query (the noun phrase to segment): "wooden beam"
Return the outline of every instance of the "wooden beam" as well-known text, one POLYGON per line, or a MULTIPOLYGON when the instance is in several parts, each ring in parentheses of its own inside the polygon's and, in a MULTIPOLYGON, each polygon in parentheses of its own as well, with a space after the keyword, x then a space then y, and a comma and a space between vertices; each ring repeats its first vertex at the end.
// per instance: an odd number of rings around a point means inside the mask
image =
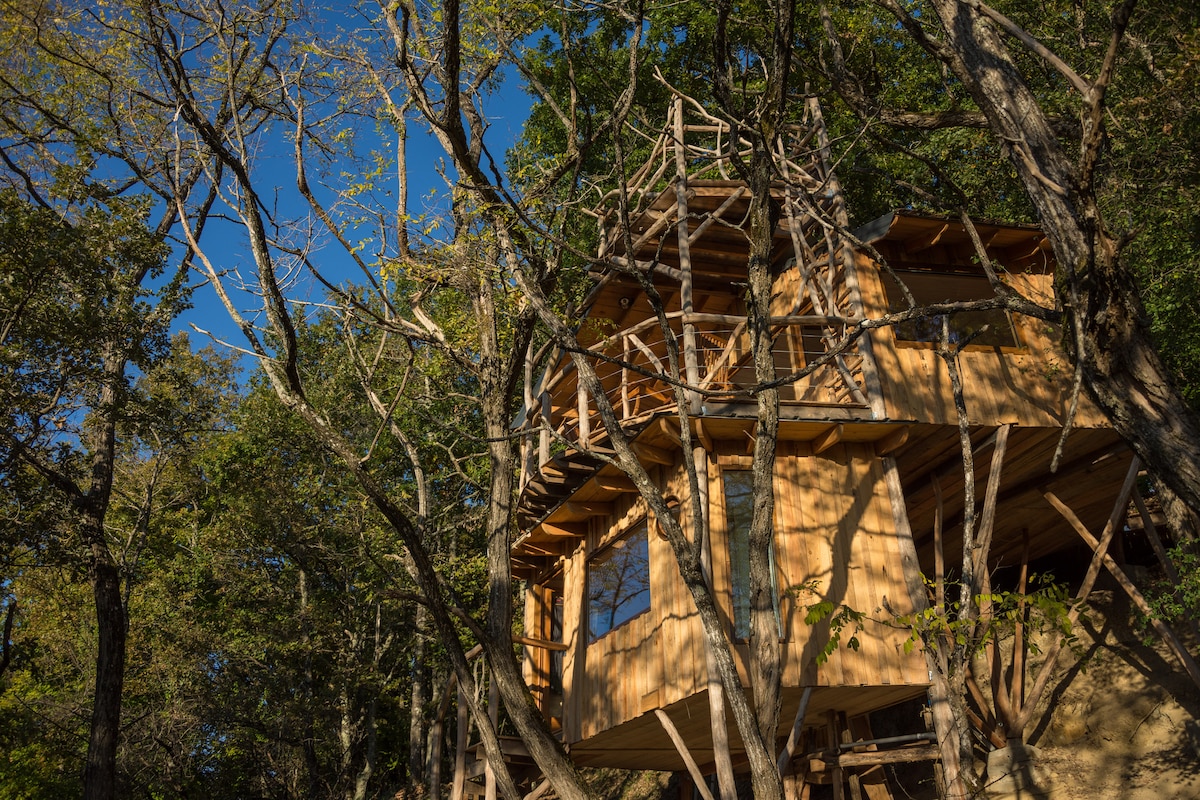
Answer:
POLYGON ((655 714, 661 725, 674 745, 684 762, 697 790, 705 800, 715 800, 708 789, 704 776, 695 760, 690 753, 677 729, 663 709, 655 709, 655 714))
POLYGON ((683 442, 680 436, 680 432, 677 424, 672 424, 674 420, 667 417, 659 417, 657 421, 659 427, 663 434, 674 444, 683 448, 683 442))
POLYGON ((539 531, 548 536, 559 538, 583 538, 586 534, 586 525, 582 525, 569 523, 555 523, 544 521, 533 530, 539 531))
POLYGON ((608 491, 624 493, 634 493, 638 491, 637 486, 628 478, 622 475, 597 475, 594 480, 597 487, 608 491))
POLYGON ((856 753, 847 753, 835 756, 809 758, 809 768, 811 772, 821 772, 836 768, 849 768, 884 764, 909 763, 920 761, 937 760, 941 757, 937 744, 929 744, 912 747, 856 753))
POLYGON ((979 523, 975 545, 977 549, 974 558, 973 574, 977 581, 987 568, 987 560, 993 534, 999 488, 1009 432, 1012 424, 1004 424, 996 432, 995 445, 992 456, 982 512, 979 523))
POLYGON ((813 439, 811 443, 813 455, 818 455, 842 441, 844 434, 844 425, 839 423, 830 427, 813 439))
MULTIPOLYGON (((1069 624, 1074 625, 1082 610, 1083 604, 1091 591, 1102 565, 1101 553, 1106 551, 1116 530, 1127 516, 1127 504, 1140 468, 1136 455, 1131 460, 1125 479, 1109 517, 1099 543, 1093 550, 1093 556, 1067 617, 1069 624)), ((1022 732, 1031 720, 1035 710, 1054 672, 1061 649, 1066 637, 1060 632, 1054 636, 1049 647, 1045 649, 1042 662, 1032 686, 1028 692, 1014 727, 1022 732)))
MULTIPOLYGON (((707 214, 705 219, 701 223, 690 235, 688 241, 689 246, 694 245, 711 225, 718 220, 722 219, 725 212, 747 192, 747 187, 741 186, 736 189, 719 207, 707 214)), ((696 194, 693 189, 690 194, 694 198, 696 194)))
POLYGON ((675 456, 673 452, 641 443, 634 443, 630 446, 640 461, 668 466, 673 466, 675 462, 675 456))
POLYGON ((907 442, 911 430, 910 426, 906 425, 897 429, 875 443, 874 447, 876 455, 881 457, 889 454, 900 448, 907 442))
POLYGON ((814 687, 806 686, 803 691, 800 703, 788 739, 777 760, 777 768, 782 778, 793 756, 801 735, 808 707, 814 687))
POLYGON ((694 418, 694 424, 697 437, 706 450, 710 453, 715 452, 714 443, 704 425, 703 419, 699 418, 694 418))
MULTIPOLYGON (((929 606, 924 582, 921 575, 913 536, 905 503, 905 496, 894 456, 886 456, 881 461, 890 500, 900 551, 902 572, 910 599, 916 612, 921 613, 929 606)), ((944 777, 943 783, 952 797, 966 796, 954 734, 955 724, 950 707, 947 684, 932 653, 926 650, 925 654, 931 683, 929 691, 930 706, 938 738, 944 777)))
POLYGON ((905 241, 904 246, 904 250, 906 254, 914 254, 934 246, 939 242, 942 237, 950 228, 948 223, 932 229, 920 236, 905 241))
MULTIPOLYGON (((524 540, 520 545, 523 550, 529 551, 530 555, 539 555, 550 557, 554 557, 564 555, 557 541, 553 544, 536 542, 528 540, 524 540)), ((530 564, 529 566, 536 568, 536 565, 530 564)), ((516 556, 513 561, 516 562, 516 556)))
POLYGON ((524 636, 514 635, 511 640, 515 643, 532 647, 561 652, 570 649, 567 644, 548 640, 524 636))
POLYGON ((612 503, 589 501, 567 501, 559 508, 562 514, 569 517, 574 521, 579 521, 598 516, 606 516, 612 513, 612 503))
MULTIPOLYGON (((1139 591, 1107 552, 1102 552, 1102 559, 1104 565, 1140 611, 1147 616, 1152 625, 1174 653, 1195 685, 1200 689, 1200 668, 1168 626, 1159 619, 1139 591)), ((1094 551, 1099 552, 1101 542, 1094 537, 1071 510, 1049 491, 1043 495, 1068 521, 1075 530, 1094 551)))
POLYGON ((944 501, 938 476, 934 473, 931 477, 931 483, 936 501, 933 536, 934 542, 935 574, 935 610, 940 615, 945 615, 945 561, 943 536, 944 530, 944 501))

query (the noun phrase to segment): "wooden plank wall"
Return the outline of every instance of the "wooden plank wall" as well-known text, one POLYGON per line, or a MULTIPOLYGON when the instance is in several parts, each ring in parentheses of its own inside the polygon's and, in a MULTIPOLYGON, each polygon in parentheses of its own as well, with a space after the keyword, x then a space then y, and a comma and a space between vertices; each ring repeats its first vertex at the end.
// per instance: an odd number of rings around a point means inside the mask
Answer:
POLYGON ((646 514, 644 503, 628 495, 617 501, 618 509, 612 517, 595 519, 586 544, 571 560, 565 575, 564 637, 571 646, 564 659, 565 733, 568 743, 584 739, 681 697, 696 693, 703 676, 704 660, 695 608, 680 579, 671 549, 652 521, 648 528, 652 609, 591 643, 587 642, 586 562, 589 556, 636 525, 646 514))
MULTIPOLYGON (((869 621, 858 635, 861 645, 857 652, 840 647, 818 671, 814 659, 828 638, 827 625, 808 626, 805 606, 818 598, 789 588, 815 581, 821 596, 880 618, 885 597, 894 613, 905 613, 911 606, 905 590, 890 505, 879 462, 869 445, 838 445, 814 457, 808 444, 782 444, 777 471, 776 554, 785 640, 785 686, 838 686, 922 684, 926 678, 923 657, 902 652, 907 631, 869 621)), ((566 562, 564 640, 570 647, 564 662, 564 727, 567 742, 576 742, 704 690, 707 675, 703 639, 694 604, 681 579, 669 545, 650 523, 651 610, 591 644, 586 643, 586 557, 644 517, 644 505, 627 494, 612 517, 595 519, 586 545, 566 562)), ((718 443, 718 452, 709 462, 713 580, 727 624, 732 611, 721 470, 750 467, 744 442, 718 443)), ((665 491, 686 498, 680 473, 660 482, 665 491)), ((745 646, 738 646, 739 656, 744 675, 745 646)))
MULTIPOLYGON (((1011 422, 1032 427, 1061 427, 1069 406, 1071 367, 1062 351, 1057 331, 1051 324, 1025 316, 1012 315, 1022 347, 1000 351, 994 348, 970 347, 961 354, 960 363, 969 418, 972 424, 990 426, 1011 422)), ((929 344, 897 342, 890 328, 872 332, 874 351, 888 418, 909 419, 938 424, 958 424, 946 365, 929 344)), ((887 313, 887 302, 877 266, 861 254, 857 260, 865 314, 870 318, 887 313)), ((1052 305, 1052 276, 1027 273, 1006 273, 1007 280, 1022 294, 1044 304, 1052 305)), ((1103 415, 1083 396, 1075 422, 1076 427, 1106 426, 1103 415)))
MULTIPOLYGON (((879 462, 869 445, 841 444, 814 456, 806 442, 782 445, 776 471, 776 561, 784 639, 784 686, 841 686, 919 684, 926 680, 923 657, 902 652, 907 632, 877 620, 891 620, 894 615, 883 608, 885 599, 893 614, 904 614, 912 608, 900 569, 899 552, 890 503, 879 462), (807 606, 823 599, 871 616, 858 634, 859 650, 844 647, 852 632, 842 633, 842 644, 818 670, 815 659, 828 640, 829 628, 824 622, 812 627, 806 623, 807 606)), ((714 560, 714 577, 723 607, 731 608, 723 502, 719 510, 714 506, 714 560)), ((727 453, 717 459, 723 469, 749 469, 750 457, 727 453)), ((715 504, 722 500, 719 471, 713 476, 712 495, 715 504)), ((737 651, 743 672, 747 648, 738 646, 737 651)))

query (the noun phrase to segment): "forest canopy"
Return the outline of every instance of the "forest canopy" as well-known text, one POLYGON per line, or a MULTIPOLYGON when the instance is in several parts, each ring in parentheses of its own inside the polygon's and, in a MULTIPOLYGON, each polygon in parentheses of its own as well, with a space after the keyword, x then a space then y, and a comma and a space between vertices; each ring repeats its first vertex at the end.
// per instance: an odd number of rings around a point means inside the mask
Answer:
POLYGON ((531 703, 513 650, 515 589, 509 559, 521 450, 513 431, 555 346, 568 348, 597 264, 597 208, 642 163, 675 98, 687 98, 759 144, 738 175, 770 183, 770 138, 819 100, 849 212, 844 233, 892 209, 1043 225, 1060 264, 1053 307, 1004 300, 1062 330, 1072 373, 1156 477, 1160 501, 1182 537, 1200 503, 1200 314, 1200 13, 1192 2, 827 2, 544 3, 513 0, 323 4, 274 0, 214 4, 181 0, 0 3, 0 395, 4 399, 0 459, 0 794, 9 797, 384 797, 439 788, 452 739, 448 687, 457 680, 488 752, 499 753, 498 729, 488 725, 472 649, 481 649, 507 718, 563 798, 587 797, 587 788, 531 703))

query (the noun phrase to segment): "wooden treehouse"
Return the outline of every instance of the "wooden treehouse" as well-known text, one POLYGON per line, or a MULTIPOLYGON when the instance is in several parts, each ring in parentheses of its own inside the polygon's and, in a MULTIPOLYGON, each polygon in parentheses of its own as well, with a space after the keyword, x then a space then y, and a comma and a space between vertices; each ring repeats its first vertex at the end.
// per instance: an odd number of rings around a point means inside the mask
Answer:
MULTIPOLYGON (((811 689, 805 724, 814 743, 868 730, 854 720, 926 693, 930 678, 923 655, 904 648, 907 631, 867 621, 855 650, 843 647, 817 665, 830 630, 805 623, 806 606, 822 599, 888 619, 913 609, 901 556, 914 546, 926 575, 941 569, 937 549, 954 566, 961 546, 963 462, 950 381, 934 345, 942 323, 936 321, 877 328, 781 390, 773 555, 784 668, 780 741, 786 739, 805 689, 811 689)), ((519 501, 520 535, 513 547, 515 570, 526 583, 526 676, 542 709, 579 765, 680 771, 686 765, 657 712, 664 712, 697 763, 714 763, 707 696, 710 679, 698 616, 670 551, 629 478, 595 455, 610 452, 608 435, 567 354, 556 359, 526 401, 524 462, 519 501)), ((635 267, 651 278, 678 346, 707 505, 712 586, 745 675, 751 454, 756 409, 745 313, 747 187, 730 175, 728 129, 712 118, 689 120, 678 103, 647 164, 628 183, 631 229, 622 230, 613 212, 601 209, 601 263, 635 267)), ((981 502, 993 470, 991 569, 1013 566, 1081 545, 1069 523, 1046 503, 1049 489, 1093 531, 1102 528, 1131 461, 1096 409, 1081 401, 1058 472, 1049 469, 1070 406, 1070 371, 1050 325, 992 310, 952 316, 952 339, 987 325, 960 358, 981 502)), ((792 130, 778 159, 784 175, 772 194, 780 214, 774 237, 773 359, 779 376, 801 372, 839 346, 848 327, 904 307, 894 279, 865 253, 850 247, 822 219, 847 220, 839 187, 827 163, 819 109, 812 103, 804 125, 792 130)), ((662 328, 645 290, 625 269, 600 271, 579 328, 617 417, 664 496, 682 501, 687 493, 677 411, 662 328)), ((989 298, 992 292, 961 224, 899 211, 860 229, 856 235, 884 257, 920 303, 989 298)), ((980 225, 978 231, 1006 282, 1051 305, 1053 258, 1044 236, 1032 226, 980 225)), ((736 765, 741 741, 731 728, 728 739, 736 765)))

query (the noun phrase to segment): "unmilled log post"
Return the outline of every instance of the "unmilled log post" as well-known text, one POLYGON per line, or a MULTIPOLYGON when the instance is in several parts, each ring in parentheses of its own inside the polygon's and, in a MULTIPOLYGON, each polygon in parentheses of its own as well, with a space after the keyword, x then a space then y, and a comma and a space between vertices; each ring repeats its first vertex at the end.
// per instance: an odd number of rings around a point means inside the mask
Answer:
POLYGON ((703 800, 714 800, 708 788, 703 774, 678 731, 666 713, 661 709, 655 709, 655 714, 661 725, 671 740, 682 759, 695 785, 696 790, 701 794, 703 800))
MULTIPOLYGON (((1105 552, 1102 557, 1104 565, 1117 581, 1140 611, 1147 616, 1152 625, 1176 656, 1195 685, 1200 689, 1200 668, 1168 626, 1156 616, 1151 608, 1139 591, 1120 568, 1112 557, 1105 552)), ((1050 492, 1044 492, 1044 496, 1068 520, 1079 535, 1094 549, 1099 547, 1100 543, 1086 528, 1070 509, 1050 492)))

